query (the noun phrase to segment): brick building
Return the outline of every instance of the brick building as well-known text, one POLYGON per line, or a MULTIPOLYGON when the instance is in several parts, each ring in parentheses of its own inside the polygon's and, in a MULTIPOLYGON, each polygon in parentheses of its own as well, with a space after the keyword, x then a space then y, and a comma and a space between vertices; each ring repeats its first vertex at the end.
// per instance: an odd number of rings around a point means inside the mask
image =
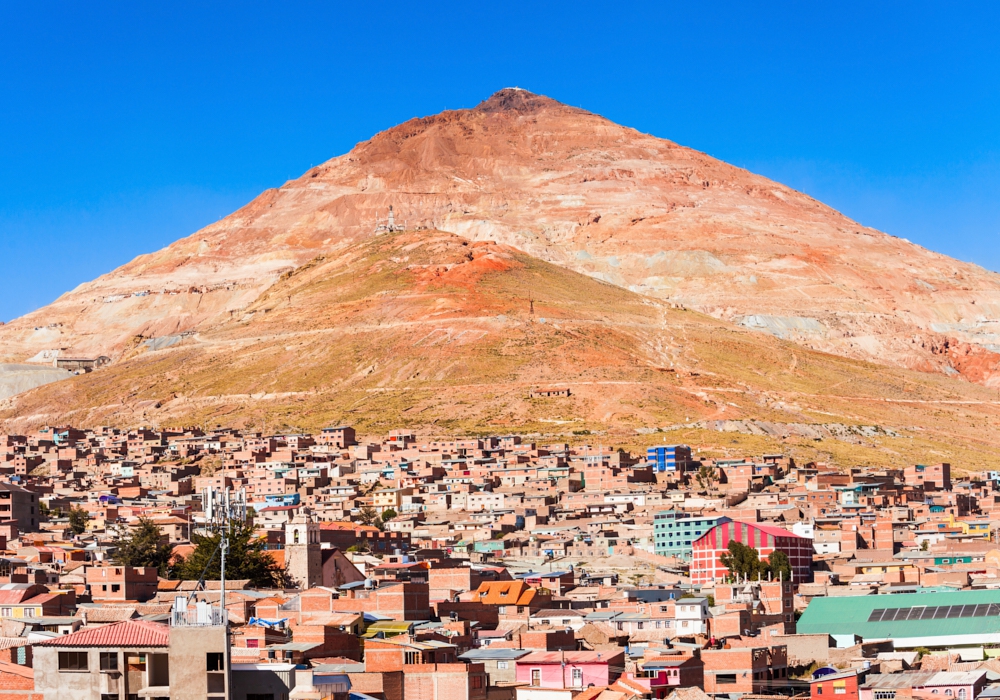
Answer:
POLYGON ((704 691, 710 695, 739 693, 744 694, 751 693, 756 694, 774 691, 776 687, 787 684, 788 675, 786 646, 766 647, 748 647, 703 650, 701 656, 704 666, 704 691))
POLYGON ((99 566, 86 569, 86 584, 94 601, 132 601, 145 602, 156 597, 158 585, 157 569, 153 567, 138 568, 125 566, 99 566))
POLYGON ((0 520, 16 520, 18 529, 23 532, 33 532, 39 529, 40 518, 38 496, 33 492, 10 483, 0 483, 0 520))
POLYGON ((810 700, 859 700, 859 685, 865 681, 868 674, 867 669, 853 669, 844 672, 825 675, 810 680, 810 700))
POLYGON ((707 584, 728 577, 728 569, 722 564, 721 556, 728 551, 729 542, 735 541, 756 549, 763 559, 775 551, 782 551, 788 556, 796 582, 810 581, 813 550, 812 540, 798 536, 786 530, 770 525, 734 521, 717 526, 695 541, 692 546, 692 562, 690 568, 691 582, 695 584, 707 584))

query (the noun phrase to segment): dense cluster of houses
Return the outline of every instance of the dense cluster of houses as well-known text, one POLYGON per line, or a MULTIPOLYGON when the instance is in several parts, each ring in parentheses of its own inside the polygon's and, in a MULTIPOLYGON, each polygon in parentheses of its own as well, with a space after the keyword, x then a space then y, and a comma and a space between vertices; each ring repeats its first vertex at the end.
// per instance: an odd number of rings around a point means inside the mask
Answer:
POLYGON ((540 445, 510 435, 428 441, 402 429, 376 440, 360 440, 352 428, 340 425, 313 435, 261 435, 233 429, 82 429, 59 427, 0 438, 0 698, 126 700, 145 698, 264 700, 619 700, 846 696, 842 700, 974 700, 1000 695, 1000 555, 995 543, 1000 473, 953 477, 948 463, 900 469, 838 469, 776 455, 711 461, 685 445, 655 445, 642 456, 606 446, 540 445), (124 531, 151 520, 176 558, 190 556, 197 535, 207 533, 206 493, 238 493, 251 506, 255 538, 287 576, 285 588, 255 588, 249 580, 178 580, 155 567, 123 565, 116 557, 124 531), (750 575, 733 567, 732 553, 751 550, 766 564, 750 575))

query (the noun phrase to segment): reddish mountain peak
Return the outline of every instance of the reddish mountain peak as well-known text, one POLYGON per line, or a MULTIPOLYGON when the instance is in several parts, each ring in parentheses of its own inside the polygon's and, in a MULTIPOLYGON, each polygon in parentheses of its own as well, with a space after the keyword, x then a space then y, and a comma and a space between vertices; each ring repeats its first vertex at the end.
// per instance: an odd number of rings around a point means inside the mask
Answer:
POLYGON ((475 107, 473 111, 491 113, 512 111, 524 114, 529 114, 553 108, 575 109, 546 96, 538 95, 517 87, 501 89, 475 107))
MULTIPOLYGON (((996 351, 995 319, 1000 318, 1000 277, 862 226, 804 194, 701 153, 612 122, 595 114, 519 88, 503 88, 476 107, 416 118, 385 131, 262 196, 232 215, 161 251, 144 255, 118 270, 67 294, 52 306, 0 328, 0 360, 49 364, 54 357, 123 357, 147 338, 179 339, 237 317, 280 278, 322 254, 333 254, 376 235, 392 205, 396 224, 408 230, 450 232, 472 241, 495 241, 621 287, 831 353, 964 377, 991 386, 1000 386, 1000 355, 996 351)), ((455 268, 464 272, 493 260, 455 268)))

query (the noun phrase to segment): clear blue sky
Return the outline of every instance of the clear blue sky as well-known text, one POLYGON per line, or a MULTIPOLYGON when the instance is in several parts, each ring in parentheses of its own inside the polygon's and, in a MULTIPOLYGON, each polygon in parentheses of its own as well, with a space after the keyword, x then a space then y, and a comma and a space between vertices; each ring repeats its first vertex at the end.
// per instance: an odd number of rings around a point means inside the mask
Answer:
POLYGON ((539 2, 371 3, 322 2, 20 3, 5 5, 0 42, 0 319, 9 319, 49 302, 64 291, 220 218, 256 195, 347 149, 376 132, 414 116, 474 105, 501 87, 517 85, 596 112, 621 123, 682 143, 804 190, 863 223, 997 271, 1000 264, 1000 3, 870 2, 852 3, 539 2))

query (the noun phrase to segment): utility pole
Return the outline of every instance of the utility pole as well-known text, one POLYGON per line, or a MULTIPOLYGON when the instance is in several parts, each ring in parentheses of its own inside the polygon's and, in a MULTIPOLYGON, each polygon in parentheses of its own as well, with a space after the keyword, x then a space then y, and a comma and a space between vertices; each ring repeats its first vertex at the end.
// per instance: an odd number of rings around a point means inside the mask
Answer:
MULTIPOLYGON (((245 523, 247 515, 246 494, 244 489, 234 492, 229 488, 218 490, 212 487, 206 487, 202 493, 202 502, 208 528, 220 534, 219 552, 220 556, 220 589, 219 620, 225 628, 226 647, 225 662, 227 697, 231 694, 232 685, 230 652, 231 638, 225 604, 226 590, 226 557, 229 547, 230 530, 234 522, 245 523)), ((210 623, 215 624, 214 617, 210 611, 210 623)), ((204 586, 205 572, 199 584, 204 586)))

